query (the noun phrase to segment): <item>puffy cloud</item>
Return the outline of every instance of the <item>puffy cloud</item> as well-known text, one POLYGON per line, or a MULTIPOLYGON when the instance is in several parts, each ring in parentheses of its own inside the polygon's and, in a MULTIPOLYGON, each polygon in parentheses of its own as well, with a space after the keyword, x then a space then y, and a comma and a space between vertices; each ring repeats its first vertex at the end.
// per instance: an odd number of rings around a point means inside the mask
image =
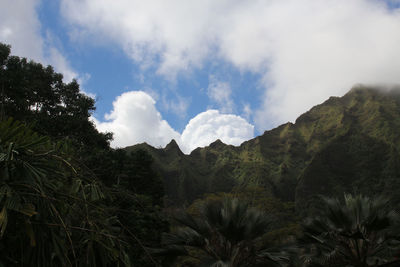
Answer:
POLYGON ((123 47, 132 58, 143 66, 156 63, 159 73, 172 77, 177 73, 199 67, 207 60, 223 60, 242 70, 251 71, 261 75, 265 89, 259 109, 254 115, 256 124, 259 129, 264 129, 282 122, 293 119, 301 113, 330 96, 344 94, 354 83, 375 83, 379 82, 400 83, 400 54, 398 48, 400 44, 400 11, 392 8, 397 1, 365 0, 276 0, 258 1, 224 0, 149 1, 129 0, 115 2, 110 0, 62 0, 62 8, 64 15, 72 24, 78 26, 73 29, 96 36, 108 37, 123 47), (387 5, 390 1, 392 10, 387 5))
POLYGON ((232 113, 234 110, 234 104, 231 95, 232 92, 229 83, 216 80, 215 78, 211 76, 210 78, 210 82, 207 91, 207 93, 209 97, 212 101, 217 103, 218 107, 220 108, 223 113, 232 113))
POLYGON ((187 152, 199 147, 203 147, 208 145, 218 139, 227 144, 240 145, 241 143, 254 137, 254 127, 241 117, 230 114, 222 114, 217 110, 209 110, 199 114, 189 121, 182 134, 181 141, 183 150, 187 152))
POLYGON ((156 147, 162 147, 169 143, 174 138, 178 143, 183 152, 189 153, 194 149, 200 146, 206 146, 218 139, 228 144, 237 145, 253 137, 254 127, 238 116, 225 114, 221 114, 216 110, 209 110, 199 114, 189 121, 182 134, 177 132, 162 118, 155 105, 156 103, 152 97, 143 91, 132 91, 121 94, 113 103, 113 111, 105 116, 106 122, 101 122, 95 119, 93 120, 100 131, 114 133, 113 147, 122 147, 139 143, 145 142, 156 147))
POLYGON ((40 4, 41 0, 2 0, 0 3, 0 42, 12 45, 12 53, 16 55, 21 56, 46 64, 51 64, 56 70, 64 75, 64 80, 68 82, 74 78, 78 78, 78 74, 72 69, 67 59, 62 54, 53 44, 53 37, 49 32, 45 38, 41 34, 41 24, 38 18, 37 9, 40 4))
POLYGON ((163 120, 156 108, 154 99, 149 95, 142 91, 132 91, 121 94, 113 103, 113 111, 105 116, 106 122, 100 122, 95 120, 98 130, 105 132, 114 132, 114 139, 112 143, 112 147, 122 147, 144 142, 156 146, 164 146, 167 144, 173 139, 179 140, 180 134, 173 130, 165 120, 163 120))

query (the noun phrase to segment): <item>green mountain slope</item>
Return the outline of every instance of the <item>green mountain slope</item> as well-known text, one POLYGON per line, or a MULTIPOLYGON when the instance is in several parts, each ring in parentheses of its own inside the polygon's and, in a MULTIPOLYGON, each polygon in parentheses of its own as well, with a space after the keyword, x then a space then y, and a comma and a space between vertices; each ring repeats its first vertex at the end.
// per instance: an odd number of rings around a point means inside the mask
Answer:
POLYGON ((394 205, 397 206, 400 199, 400 192, 398 189, 400 185, 400 157, 397 149, 392 145, 366 135, 350 131, 346 134, 339 137, 330 143, 314 156, 312 161, 308 165, 298 179, 298 183, 296 189, 296 198, 297 210, 302 211, 313 212, 319 203, 318 199, 319 195, 330 196, 341 195, 345 192, 354 194, 361 193, 370 196, 382 194, 390 197, 394 205))
MULTIPOLYGON (((302 201, 316 194, 327 193, 315 184, 324 184, 324 177, 333 175, 329 184, 338 188, 330 193, 337 193, 343 190, 349 190, 358 183, 350 183, 340 188, 340 178, 357 179, 366 183, 365 188, 369 188, 368 182, 387 174, 397 175, 396 170, 389 170, 385 166, 397 160, 400 143, 400 89, 378 89, 370 87, 360 86, 354 88, 342 97, 332 97, 300 116, 294 124, 290 123, 282 125, 236 147, 224 144, 218 140, 204 148, 198 148, 188 155, 182 153, 174 140, 163 149, 156 149, 146 144, 136 145, 125 149, 130 150, 145 149, 155 158, 155 167, 163 177, 168 199, 178 205, 190 202, 208 192, 229 191, 235 187, 245 187, 249 185, 263 186, 270 195, 287 201, 302 201), (331 174, 345 163, 347 171, 343 174, 331 174), (327 154, 338 160, 329 165, 331 159, 324 156, 327 154), (358 150, 357 143, 371 150, 358 150), (377 160, 379 168, 369 161, 377 160), (341 151, 336 147, 344 147, 341 151), (372 159, 367 156, 372 154, 372 159), (376 167, 379 171, 373 171, 376 167)), ((374 190, 380 190, 378 185, 373 184, 374 190)), ((308 205, 297 205, 303 208, 308 205)))

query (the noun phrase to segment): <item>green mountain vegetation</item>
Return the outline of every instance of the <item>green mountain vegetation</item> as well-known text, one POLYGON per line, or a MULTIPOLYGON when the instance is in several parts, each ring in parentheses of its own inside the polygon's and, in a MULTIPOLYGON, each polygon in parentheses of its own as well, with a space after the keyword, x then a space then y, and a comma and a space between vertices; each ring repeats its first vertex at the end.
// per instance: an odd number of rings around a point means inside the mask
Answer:
POLYGON ((399 266, 400 246, 399 190, 400 158, 400 89, 357 86, 342 97, 333 97, 300 116, 295 122, 282 125, 237 147, 225 144, 218 140, 207 147, 195 149, 190 155, 185 155, 174 140, 161 150, 143 143, 122 149, 112 149, 109 144, 113 133, 99 133, 89 118, 95 108, 93 99, 81 93, 77 82, 64 83, 62 75, 47 66, 12 55, 9 46, 0 43, 0 266, 200 266, 325 266, 338 267, 399 266))
POLYGON ((300 116, 294 124, 290 123, 282 125, 236 147, 224 144, 218 140, 207 147, 197 149, 186 155, 181 152, 174 140, 163 149, 156 149, 146 144, 142 144, 126 148, 127 151, 146 150, 154 157, 156 170, 164 177, 164 184, 168 200, 172 203, 190 203, 205 193, 228 192, 241 188, 261 186, 267 195, 281 200, 295 202, 299 210, 307 210, 311 200, 320 194, 335 196, 346 192, 376 194, 384 192, 398 200, 396 189, 399 175, 399 166, 400 131, 400 92, 397 88, 385 89, 363 86, 356 86, 342 97, 333 97, 300 116))

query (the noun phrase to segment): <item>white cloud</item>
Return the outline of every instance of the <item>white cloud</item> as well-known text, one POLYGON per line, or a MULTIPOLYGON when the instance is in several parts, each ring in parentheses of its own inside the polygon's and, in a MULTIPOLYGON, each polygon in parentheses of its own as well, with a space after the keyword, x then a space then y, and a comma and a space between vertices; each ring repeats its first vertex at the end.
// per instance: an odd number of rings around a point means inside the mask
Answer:
MULTIPOLYGON (((295 119, 298 115, 332 95, 342 95, 357 83, 399 83, 400 54, 397 48, 400 44, 400 35, 395 33, 400 31, 400 13, 396 11, 388 11, 381 1, 363 1, 359 0, 345 1, 314 1, 308 0, 306 5, 301 5, 301 1, 279 6, 284 9, 275 25, 268 26, 268 32, 274 31, 274 26, 280 30, 270 35, 274 37, 274 49, 268 64, 268 70, 264 74, 265 83, 270 86, 264 95, 263 107, 256 113, 256 122, 259 127, 295 119)), ((278 12, 278 6, 270 11, 278 12)))
POLYGON ((218 139, 227 144, 237 145, 253 137, 254 127, 238 116, 225 114, 221 114, 216 110, 209 110, 199 114, 189 121, 182 134, 175 131, 161 116, 154 105, 156 103, 152 97, 143 91, 133 91, 121 94, 113 103, 113 111, 105 116, 106 122, 101 122, 95 119, 93 120, 100 131, 114 133, 113 147, 123 147, 140 143, 145 142, 156 147, 163 147, 169 143, 174 138, 178 143, 183 152, 189 153, 194 149, 200 146, 206 146, 218 139))
POLYGON ((331 95, 340 95, 347 91, 354 83, 373 83, 377 82, 400 83, 399 71, 400 67, 400 13, 398 9, 389 10, 383 0, 276 0, 258 1, 224 0, 219 1, 209 0, 173 0, 169 1, 157 0, 150 1, 132 0, 116 1, 106 0, 62 0, 62 8, 64 15, 76 27, 72 30, 109 38, 124 48, 129 55, 143 66, 156 63, 159 73, 171 77, 180 72, 199 67, 207 60, 223 60, 242 70, 251 71, 262 75, 265 88, 260 109, 254 114, 257 127, 261 130, 292 119, 312 106, 322 101, 331 95))
POLYGON ((217 103, 218 106, 223 113, 232 113, 234 110, 234 103, 231 97, 231 95, 232 91, 229 83, 225 82, 218 81, 215 77, 211 76, 209 80, 210 80, 209 85, 207 91, 207 93, 209 97, 213 102, 217 103))
POLYGON ((69 63, 59 50, 54 46, 52 38, 48 33, 46 37, 41 36, 41 24, 38 18, 37 9, 40 4, 41 0, 1 0, 0 5, 0 42, 12 45, 12 54, 28 58, 44 64, 49 64, 53 66, 57 72, 63 73, 65 82, 70 82, 73 78, 78 78, 78 74, 71 67, 69 63))
MULTIPOLYGON (((209 35, 213 21, 208 22, 205 18, 209 16, 215 17, 209 7, 225 8, 227 0, 219 1, 206 0, 202 1, 181 1, 177 0, 167 1, 131 1, 125 0, 116 2, 107 0, 101 1, 62 0, 61 10, 68 19, 82 29, 83 33, 106 36, 120 44, 131 57, 145 65, 150 64, 159 57, 162 63, 158 69, 159 73, 169 76, 174 76, 178 71, 200 65, 202 60, 210 51, 208 44, 214 36, 209 35), (214 4, 221 1, 221 5, 214 4)), ((81 36, 74 28, 75 35, 81 36)))
POLYGON ((180 139, 179 134, 171 128, 165 120, 162 120, 161 114, 156 109, 154 99, 143 91, 132 91, 121 94, 113 103, 113 111, 105 116, 106 122, 95 121, 98 129, 103 132, 114 132, 114 139, 112 143, 112 147, 122 147, 144 142, 156 146, 164 146, 169 143, 173 139, 180 139))
POLYGON ((12 45, 12 49, 13 53, 31 58, 36 60, 43 59, 43 53, 42 49, 44 45, 44 42, 40 34, 40 21, 39 21, 36 13, 36 9, 39 3, 39 0, 30 0, 26 1, 20 0, 2 0, 0 6, 0 40, 12 45))
POLYGON ((197 115, 197 116, 190 120, 183 132, 181 137, 181 141, 184 151, 191 151, 196 148, 206 146, 218 139, 227 144, 240 145, 241 143, 254 137, 254 127, 244 119, 238 116, 230 114, 222 114, 217 110, 208 110, 197 115))

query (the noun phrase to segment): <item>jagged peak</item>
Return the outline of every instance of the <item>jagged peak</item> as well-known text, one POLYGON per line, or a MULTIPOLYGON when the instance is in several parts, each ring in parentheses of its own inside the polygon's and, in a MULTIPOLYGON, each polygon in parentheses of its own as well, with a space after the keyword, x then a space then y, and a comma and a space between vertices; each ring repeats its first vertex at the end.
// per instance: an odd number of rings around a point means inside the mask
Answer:
POLYGON ((173 138, 168 145, 167 143, 167 145, 164 149, 164 151, 169 153, 173 151, 177 152, 178 154, 182 154, 183 156, 183 153, 179 147, 179 146, 175 140, 173 138))
POLYGON ((219 139, 218 139, 216 140, 209 145, 208 147, 215 149, 224 148, 222 147, 230 146, 226 144, 219 139))
POLYGON ((224 144, 220 139, 217 139, 217 140, 213 142, 208 146, 212 148, 217 148, 222 146, 226 146, 225 142, 224 144))
POLYGON ((129 146, 128 146, 122 149, 144 149, 149 148, 154 149, 154 147, 145 142, 143 142, 141 143, 136 144, 129 146))
POLYGON ((170 143, 167 144, 166 148, 168 147, 172 147, 170 146, 175 147, 179 147, 176 141, 174 140, 176 139, 172 139, 170 142, 170 143))

